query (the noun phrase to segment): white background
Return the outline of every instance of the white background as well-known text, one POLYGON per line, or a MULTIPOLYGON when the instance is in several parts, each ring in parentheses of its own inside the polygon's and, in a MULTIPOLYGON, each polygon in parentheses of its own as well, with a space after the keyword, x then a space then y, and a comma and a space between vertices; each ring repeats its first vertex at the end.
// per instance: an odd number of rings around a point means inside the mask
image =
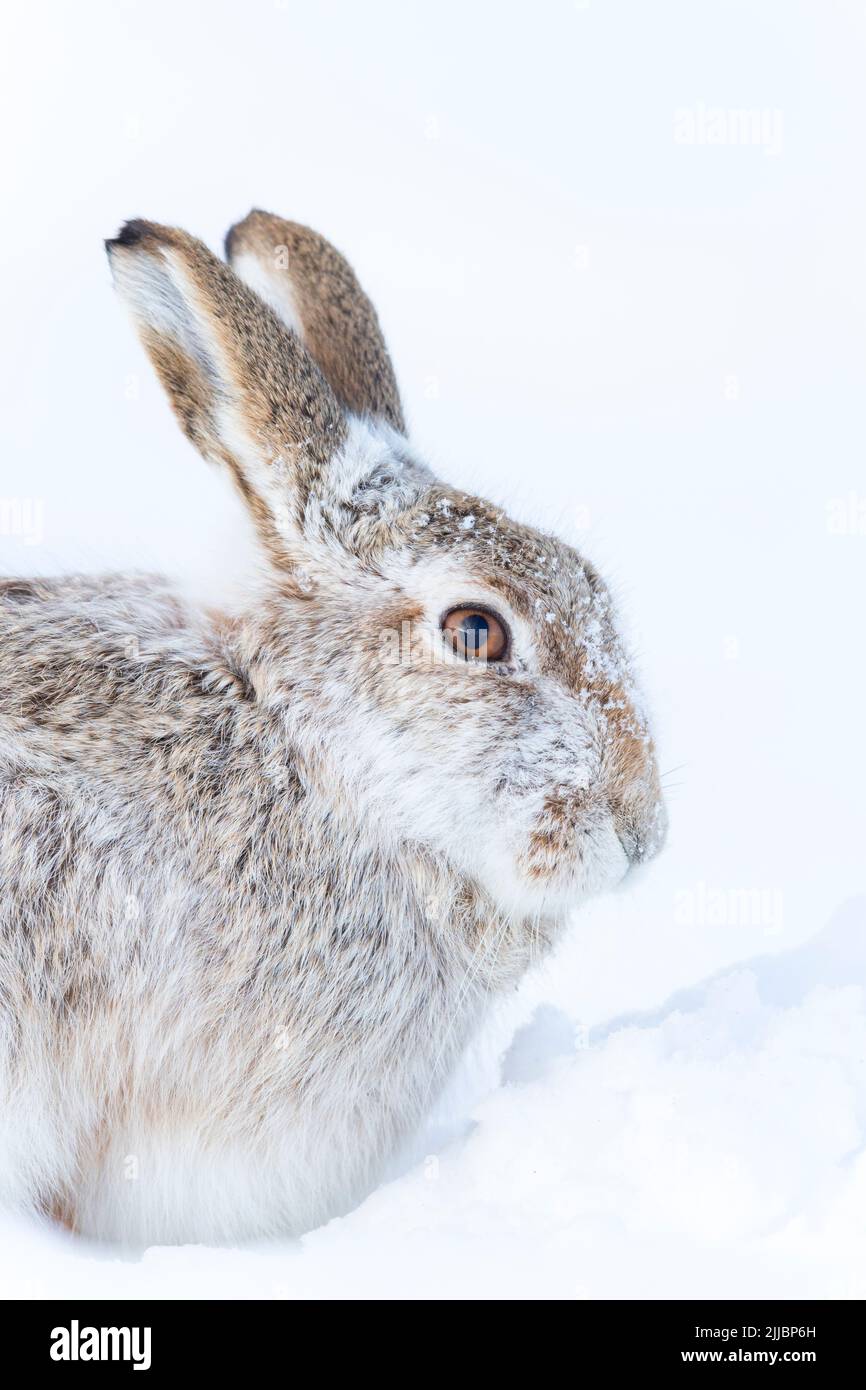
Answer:
POLYGON ((559 3, 168 3, 16 4, 7 4, 0 73, 3 156, 0 573, 140 567, 168 570, 208 597, 244 575, 251 541, 237 503, 181 436, 111 287, 101 241, 134 215, 183 226, 219 249, 226 228, 255 205, 316 226, 349 256, 381 312, 415 439, 447 480, 478 490, 581 546, 613 580, 655 712, 662 765, 672 784, 670 847, 632 892, 585 910, 555 961, 491 1021, 431 1130, 405 1160, 406 1174, 297 1250, 198 1255, 163 1250, 115 1268, 20 1223, 0 1228, 0 1292, 100 1291, 241 1294, 447 1292, 580 1295, 843 1293, 866 1291, 861 1234, 866 1216, 863 931, 866 257, 866 6, 853 0, 563 0, 559 3), (765 953, 777 958, 692 994, 685 1040, 669 993, 765 953), (757 138, 743 143, 734 112, 762 112, 757 138), (659 1009, 632 1031, 606 1027, 617 1015, 659 1009), (513 1030, 544 1006, 501 1064, 513 1030), (687 140, 689 120, 713 140, 687 140))

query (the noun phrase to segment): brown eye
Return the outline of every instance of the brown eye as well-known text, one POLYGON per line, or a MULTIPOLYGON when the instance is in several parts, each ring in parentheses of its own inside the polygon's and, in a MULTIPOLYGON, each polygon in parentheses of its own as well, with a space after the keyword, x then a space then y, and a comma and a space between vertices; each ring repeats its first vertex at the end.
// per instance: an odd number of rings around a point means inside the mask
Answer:
POLYGON ((508 646, 508 635, 503 623, 491 612, 470 608, 457 608, 447 614, 442 624, 443 631, 456 652, 468 659, 493 662, 502 660, 506 654, 508 646))

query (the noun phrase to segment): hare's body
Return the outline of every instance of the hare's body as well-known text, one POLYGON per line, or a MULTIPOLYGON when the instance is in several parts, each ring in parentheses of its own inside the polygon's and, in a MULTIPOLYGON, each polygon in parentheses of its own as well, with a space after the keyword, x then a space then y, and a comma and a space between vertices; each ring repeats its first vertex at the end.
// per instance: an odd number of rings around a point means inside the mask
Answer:
POLYGON ((233 474, 257 524, 269 566, 244 610, 231 618, 188 611, 161 581, 145 577, 0 581, 0 1201, 54 1215, 82 1233, 131 1242, 231 1239, 301 1231, 358 1200, 435 1095, 490 994, 516 981, 580 899, 611 884, 658 847, 664 828, 652 747, 602 581, 569 547, 511 522, 494 506, 438 484, 406 444, 397 390, 373 312, 344 261, 309 230, 255 213, 233 232, 229 254, 262 299, 190 237, 145 223, 131 224, 110 248, 117 282, 190 439, 233 474))
POLYGON ((489 903, 458 893, 420 850, 386 843, 373 826, 366 831, 337 785, 320 784, 315 756, 292 747, 281 711, 256 702, 230 638, 193 621, 158 581, 114 578, 0 585, 0 882, 0 998, 4 1006, 0 1084, 0 1173, 14 1196, 61 1216, 81 1231, 139 1242, 224 1238, 303 1229, 357 1198, 447 1073, 490 979, 483 956, 501 930, 489 903))

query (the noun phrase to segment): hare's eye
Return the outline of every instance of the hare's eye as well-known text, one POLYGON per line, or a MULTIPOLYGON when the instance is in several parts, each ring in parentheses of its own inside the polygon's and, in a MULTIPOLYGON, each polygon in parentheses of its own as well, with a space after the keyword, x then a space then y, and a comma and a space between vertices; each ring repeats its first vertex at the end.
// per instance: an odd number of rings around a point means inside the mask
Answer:
POLYGON ((506 656, 508 647, 508 636, 504 623, 489 611, 470 608, 457 608, 447 614, 442 623, 443 632, 457 653, 468 659, 493 662, 500 661, 506 656))

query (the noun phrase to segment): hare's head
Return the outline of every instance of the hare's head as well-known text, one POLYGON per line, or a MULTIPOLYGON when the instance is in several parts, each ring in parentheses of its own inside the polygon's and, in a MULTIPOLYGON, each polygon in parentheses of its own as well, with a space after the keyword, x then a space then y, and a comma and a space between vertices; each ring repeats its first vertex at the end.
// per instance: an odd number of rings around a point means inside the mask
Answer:
POLYGON ((605 586, 591 565, 563 542, 510 520, 498 507, 438 483, 408 444, 396 382, 375 313, 346 262, 328 243, 307 228, 255 211, 228 234, 226 265, 185 233, 144 222, 129 223, 108 247, 115 279, 185 431, 202 453, 229 469, 253 517, 276 579, 250 627, 261 647, 248 653, 257 697, 279 709, 297 743, 328 768, 334 787, 385 840, 413 842, 482 886, 509 913, 558 916, 583 897, 620 881, 630 867, 657 852, 666 828, 652 742, 605 586))

